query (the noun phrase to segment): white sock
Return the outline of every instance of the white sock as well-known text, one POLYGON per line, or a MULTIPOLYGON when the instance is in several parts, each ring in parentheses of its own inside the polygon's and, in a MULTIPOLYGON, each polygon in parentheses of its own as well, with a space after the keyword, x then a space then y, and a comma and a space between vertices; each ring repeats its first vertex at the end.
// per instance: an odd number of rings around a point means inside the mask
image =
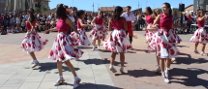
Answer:
POLYGON ((165 78, 165 74, 164 71, 161 71, 161 74, 163 78, 165 78))
POLYGON ((166 68, 165 72, 166 71, 169 71, 170 69, 171 68, 166 68))
POLYGON ((109 68, 112 68, 113 66, 114 65, 110 64, 109 68))

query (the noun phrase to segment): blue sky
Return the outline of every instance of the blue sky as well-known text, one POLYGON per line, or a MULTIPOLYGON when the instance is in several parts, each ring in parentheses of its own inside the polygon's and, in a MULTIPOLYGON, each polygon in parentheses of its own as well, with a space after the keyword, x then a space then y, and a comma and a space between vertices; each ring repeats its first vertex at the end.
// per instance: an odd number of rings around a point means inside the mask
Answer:
POLYGON ((139 7, 146 8, 144 7, 150 6, 152 8, 156 8, 161 7, 162 3, 167 2, 168 2, 173 6, 171 7, 178 8, 178 3, 183 3, 187 6, 191 4, 193 4, 193 0, 49 0, 51 1, 49 5, 50 5, 50 8, 55 8, 57 4, 61 3, 71 6, 75 6, 79 8, 77 9, 90 10, 88 11, 93 11, 93 1, 94 3, 94 9, 96 12, 99 7, 104 7, 117 6, 117 5, 121 6, 125 6, 129 5, 133 7, 132 8, 133 10, 138 8, 139 7))

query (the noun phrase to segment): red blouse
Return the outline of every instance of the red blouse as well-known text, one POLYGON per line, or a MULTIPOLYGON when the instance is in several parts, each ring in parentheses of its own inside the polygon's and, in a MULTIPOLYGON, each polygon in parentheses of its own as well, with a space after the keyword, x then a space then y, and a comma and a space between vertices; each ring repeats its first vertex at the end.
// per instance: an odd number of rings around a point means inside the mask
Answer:
POLYGON ((154 22, 154 20, 151 15, 147 15, 145 19, 146 19, 147 24, 153 24, 154 22))
POLYGON ((103 25, 103 19, 100 17, 96 17, 95 20, 95 24, 102 25, 103 25))
POLYGON ((198 28, 204 27, 205 23, 205 19, 204 19, 200 21, 197 19, 197 24, 198 28))
POLYGON ((28 21, 24 22, 26 23, 26 29, 30 31, 31 29, 32 31, 32 26, 35 26, 36 25, 36 21, 35 21, 32 23, 28 21))
POLYGON ((60 19, 56 22, 56 28, 58 32, 62 32, 67 33, 69 29, 69 27, 65 21, 66 20, 60 19))
POLYGON ((78 19, 77 22, 77 27, 78 29, 82 29, 84 27, 82 27, 80 22, 79 21, 78 19))
POLYGON ((122 19, 118 20, 114 20, 112 19, 110 23, 110 27, 113 29, 122 30, 123 29, 124 30, 125 29, 124 25, 126 21, 123 17, 122 19))
POLYGON ((171 15, 168 16, 164 14, 162 14, 161 13, 160 18, 159 24, 160 28, 167 30, 172 29, 173 23, 173 16, 171 15))

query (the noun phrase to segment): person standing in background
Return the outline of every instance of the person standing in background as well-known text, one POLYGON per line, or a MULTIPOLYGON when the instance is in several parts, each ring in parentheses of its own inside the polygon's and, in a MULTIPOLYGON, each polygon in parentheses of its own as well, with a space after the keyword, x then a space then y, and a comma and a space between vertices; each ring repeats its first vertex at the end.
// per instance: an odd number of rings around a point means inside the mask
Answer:
POLYGON ((129 40, 132 45, 133 39, 133 25, 136 19, 135 15, 131 12, 131 6, 127 6, 127 11, 122 14, 121 16, 125 18, 127 22, 127 29, 124 30, 127 30, 127 34, 129 35, 129 40))

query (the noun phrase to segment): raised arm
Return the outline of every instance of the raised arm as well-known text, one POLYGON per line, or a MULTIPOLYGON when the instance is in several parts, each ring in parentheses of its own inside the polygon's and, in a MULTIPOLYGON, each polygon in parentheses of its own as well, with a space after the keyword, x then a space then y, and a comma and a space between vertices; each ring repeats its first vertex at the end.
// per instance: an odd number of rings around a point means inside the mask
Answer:
POLYGON ((158 25, 158 23, 160 19, 160 15, 158 15, 155 19, 153 24, 156 25, 158 25))
POLYGON ((91 22, 91 25, 95 25, 95 21, 96 17, 95 16, 91 22))
POLYGON ((205 17, 207 16, 203 16, 203 17, 197 19, 200 21, 201 21, 207 18, 205 17))
POLYGON ((108 22, 108 31, 111 31, 112 30, 111 21, 112 21, 111 18, 108 22))
POLYGON ((89 25, 88 24, 84 24, 81 19, 78 19, 79 24, 80 22, 81 27, 88 27, 89 25))

